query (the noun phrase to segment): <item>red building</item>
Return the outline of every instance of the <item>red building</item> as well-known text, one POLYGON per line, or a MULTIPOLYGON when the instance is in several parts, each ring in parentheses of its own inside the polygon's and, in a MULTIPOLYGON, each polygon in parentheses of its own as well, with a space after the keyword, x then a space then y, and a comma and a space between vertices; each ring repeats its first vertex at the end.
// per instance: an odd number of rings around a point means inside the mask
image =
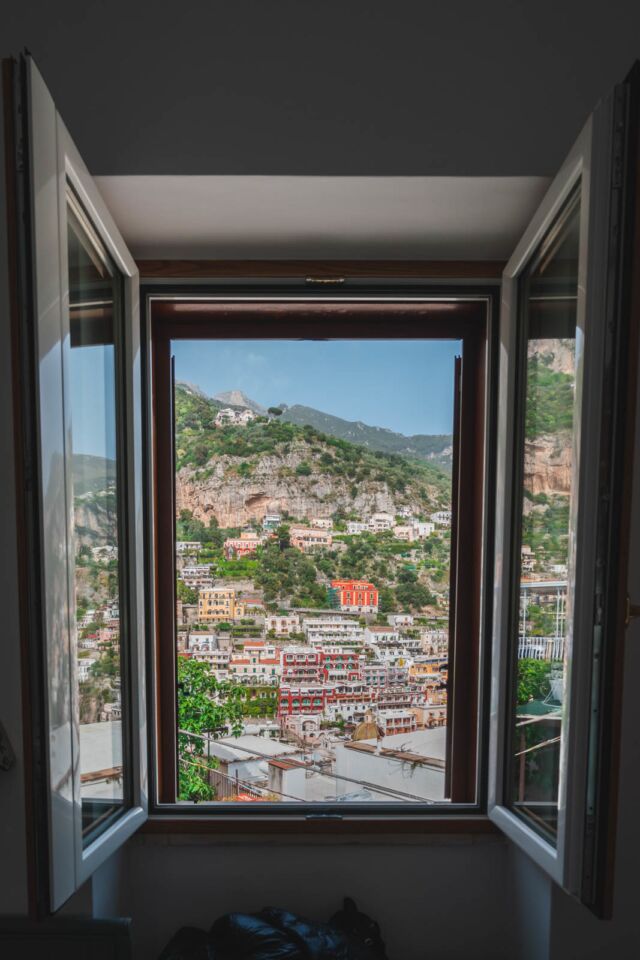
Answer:
POLYGON ((334 604, 341 610, 346 612, 369 613, 378 613, 378 590, 373 584, 365 581, 351 580, 336 580, 331 582, 331 591, 334 604))
POLYGON ((259 537, 245 534, 238 538, 228 538, 224 543, 224 557, 229 560, 253 554, 257 551, 258 546, 262 544, 262 539, 259 537))
POLYGON ((278 717, 300 714, 323 714, 325 709, 326 695, 326 689, 321 683, 304 685, 297 684, 291 685, 282 683, 279 689, 278 717))
POLYGON ((283 683, 298 684, 319 683, 323 680, 322 667, 322 653, 318 650, 311 647, 293 646, 285 648, 281 651, 281 675, 283 683))
POLYGON ((339 680, 360 680, 360 656, 353 649, 337 647, 328 648, 324 647, 322 651, 322 669, 324 680, 328 682, 339 680))
POLYGON ((283 717, 304 714, 321 714, 334 721, 339 715, 347 721, 362 715, 372 702, 372 692, 362 681, 346 681, 331 684, 319 683, 282 683, 279 690, 278 716, 283 717))

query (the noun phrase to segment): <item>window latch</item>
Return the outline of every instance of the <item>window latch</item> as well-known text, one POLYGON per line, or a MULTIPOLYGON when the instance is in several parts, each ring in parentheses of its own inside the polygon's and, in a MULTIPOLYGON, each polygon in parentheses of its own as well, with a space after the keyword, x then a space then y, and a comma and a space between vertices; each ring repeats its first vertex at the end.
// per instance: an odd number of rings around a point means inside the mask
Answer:
POLYGON ((304 279, 307 284, 332 285, 339 285, 345 283, 345 277, 315 277, 309 276, 304 279))
POLYGON ((631 621, 640 617, 640 604, 633 604, 631 601, 629 596, 627 596, 626 605, 625 627, 628 627, 630 625, 631 621))

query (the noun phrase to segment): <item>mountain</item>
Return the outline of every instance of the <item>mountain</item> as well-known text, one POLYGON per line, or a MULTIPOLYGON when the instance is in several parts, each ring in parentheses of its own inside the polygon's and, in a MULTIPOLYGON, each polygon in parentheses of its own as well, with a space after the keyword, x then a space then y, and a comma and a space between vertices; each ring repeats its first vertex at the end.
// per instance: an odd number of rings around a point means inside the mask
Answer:
POLYGON ((229 406, 252 410, 255 414, 266 414, 266 408, 251 399, 241 390, 232 390, 219 393, 214 396, 213 400, 223 406, 229 406))
POLYGON ((260 418, 245 425, 213 426, 216 409, 209 400, 177 386, 175 398, 176 430, 176 511, 188 510, 197 519, 207 523, 214 515, 220 526, 225 528, 241 526, 252 520, 260 520, 265 513, 278 512, 299 520, 338 515, 355 519, 378 512, 397 514, 401 507, 409 507, 416 515, 426 517, 436 510, 449 508, 451 500, 451 480, 438 465, 369 449, 326 434, 312 426, 283 422, 282 418, 260 418))
MULTIPOLYGON (((280 403, 278 406, 283 412, 279 420, 303 426, 311 426, 329 435, 372 450, 435 463, 450 473, 452 462, 452 435, 418 435, 406 436, 389 429, 368 425, 360 421, 350 421, 304 405, 280 403)), ((175 387, 206 401, 216 409, 229 406, 241 409, 248 409, 259 415, 267 415, 267 409, 249 397, 241 389, 221 392, 210 398, 197 386, 180 380, 175 387)))
POLYGON ((385 428, 371 426, 359 421, 350 421, 301 405, 287 406, 281 417, 283 421, 301 425, 309 425, 331 436, 381 452, 397 454, 409 458, 433 462, 450 471, 452 462, 452 435, 418 435, 406 436, 385 428))
POLYGON ((73 457, 72 464, 73 488, 76 497, 89 493, 100 492, 113 486, 116 481, 116 460, 93 455, 75 453, 73 457))
POLYGON ((186 391, 191 393, 196 396, 203 398, 206 400, 210 400, 207 394, 198 386, 187 381, 177 381, 176 386, 181 388, 186 391))

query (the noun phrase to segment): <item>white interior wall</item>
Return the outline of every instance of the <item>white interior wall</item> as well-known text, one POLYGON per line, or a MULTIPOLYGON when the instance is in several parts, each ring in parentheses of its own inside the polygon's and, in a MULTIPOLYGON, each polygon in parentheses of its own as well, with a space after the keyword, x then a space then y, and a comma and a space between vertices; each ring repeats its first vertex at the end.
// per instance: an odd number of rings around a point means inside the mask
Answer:
POLYGON ((512 960, 510 913, 507 909, 507 843, 498 837, 452 837, 353 842, 309 841, 265 837, 264 841, 238 839, 224 842, 218 838, 139 836, 130 842, 127 853, 127 886, 122 900, 126 915, 133 916, 136 956, 143 960, 154 958, 171 934, 181 925, 195 925, 207 929, 218 916, 229 911, 254 911, 273 904, 322 921, 341 907, 342 897, 349 896, 379 923, 392 960, 465 960, 469 957, 512 960))

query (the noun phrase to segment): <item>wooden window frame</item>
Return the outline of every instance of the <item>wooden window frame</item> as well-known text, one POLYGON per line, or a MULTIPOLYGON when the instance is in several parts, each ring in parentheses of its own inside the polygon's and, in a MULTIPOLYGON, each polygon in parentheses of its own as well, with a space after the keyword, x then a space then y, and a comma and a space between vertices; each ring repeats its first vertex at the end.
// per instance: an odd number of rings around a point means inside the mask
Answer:
POLYGON ((348 290, 341 287, 338 296, 296 288, 286 290, 235 288, 227 294, 216 284, 200 288, 176 283, 146 288, 142 298, 147 326, 149 461, 148 477, 151 581, 154 585, 151 662, 156 711, 150 724, 152 753, 157 759, 152 795, 155 799, 147 830, 193 829, 188 822, 208 831, 241 829, 257 823, 297 832, 301 824, 309 828, 311 820, 328 825, 332 833, 386 829, 395 832, 493 832, 486 819, 486 738, 490 596, 488 574, 492 566, 492 445, 495 399, 491 371, 495 365, 497 289, 491 285, 430 287, 409 293, 401 286, 374 293, 360 285, 348 290), (234 804, 176 804, 177 772, 175 602, 175 485, 165 480, 174 475, 171 346, 174 339, 285 339, 318 334, 314 321, 321 312, 323 339, 355 339, 346 321, 367 317, 367 336, 360 339, 418 338, 462 340, 465 375, 456 407, 460 417, 453 493, 458 537, 466 546, 459 554, 451 608, 452 627, 449 651, 449 723, 451 756, 464 758, 448 765, 451 801, 422 807, 416 816, 416 805, 357 804, 337 808, 335 804, 260 805, 260 815, 234 804))

